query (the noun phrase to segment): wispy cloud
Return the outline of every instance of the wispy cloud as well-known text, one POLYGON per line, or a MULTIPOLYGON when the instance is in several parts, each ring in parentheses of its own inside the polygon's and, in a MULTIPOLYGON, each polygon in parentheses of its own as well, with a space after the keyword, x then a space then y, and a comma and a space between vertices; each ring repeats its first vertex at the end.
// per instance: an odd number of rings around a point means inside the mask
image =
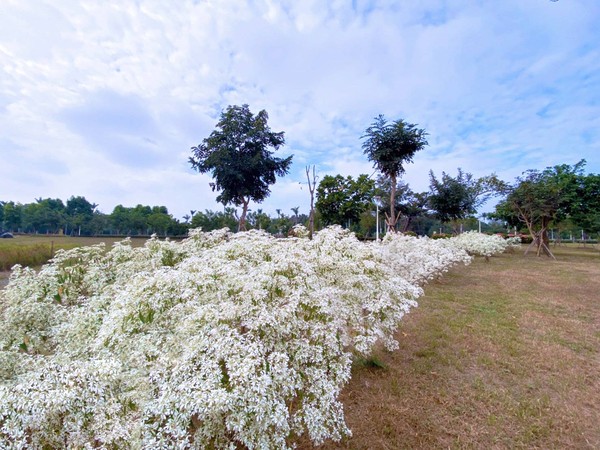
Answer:
POLYGON ((268 110, 272 129, 286 132, 286 145, 280 155, 295 154, 291 175, 278 182, 262 208, 268 211, 308 205, 308 194, 302 187, 305 165, 316 164, 321 173, 368 174, 373 169, 362 153, 360 136, 378 113, 418 124, 429 132, 429 147, 418 154, 404 177, 417 190, 427 190, 429 169, 454 173, 458 166, 479 176, 494 172, 508 180, 525 170, 587 158, 589 171, 600 172, 600 31, 600 5, 593 0, 481 2, 429 0, 422 2, 370 1, 235 1, 170 3, 142 0, 117 2, 4 2, 0 9, 0 153, 0 198, 30 203, 35 197, 84 195, 108 213, 117 204, 165 204, 179 217, 193 209, 219 208, 208 185, 209 176, 194 173, 187 164, 188 152, 213 130, 221 110, 230 104, 248 103, 253 111, 268 110))

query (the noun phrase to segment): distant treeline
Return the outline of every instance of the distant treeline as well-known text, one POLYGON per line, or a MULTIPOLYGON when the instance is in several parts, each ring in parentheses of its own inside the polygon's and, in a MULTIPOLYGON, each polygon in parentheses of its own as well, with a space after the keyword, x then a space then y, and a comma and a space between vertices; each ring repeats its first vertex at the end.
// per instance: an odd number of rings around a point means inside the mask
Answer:
MULTIPOLYGON (((109 215, 96 210, 97 204, 92 203, 82 196, 73 196, 64 202, 60 199, 40 198, 31 203, 23 204, 12 201, 0 201, 0 231, 9 231, 14 233, 57 234, 89 236, 106 235, 129 236, 138 236, 156 234, 162 236, 184 236, 190 228, 202 228, 204 232, 227 227, 233 231, 237 230, 239 218, 238 211, 232 207, 226 207, 221 211, 204 210, 204 212, 191 210, 181 221, 173 217, 165 206, 150 206, 138 204, 134 207, 116 206, 109 215)), ((247 229, 260 229, 276 235, 286 235, 295 224, 308 224, 308 214, 299 212, 299 207, 291 207, 288 214, 279 208, 273 217, 259 209, 247 213, 247 229)), ((371 237, 375 235, 375 209, 363 212, 361 219, 342 224, 362 236, 371 237)), ((425 235, 445 231, 442 224, 433 217, 424 217, 412 219, 410 230, 420 235, 425 235)), ((320 229, 328 223, 322 219, 320 212, 316 211, 315 229, 320 229)), ((499 224, 484 224, 486 231, 502 231, 504 225, 499 224)), ((475 219, 465 220, 465 229, 477 229, 478 224, 475 219)))
POLYGON ((111 214, 105 214, 96 210, 98 205, 90 202, 83 196, 73 196, 64 203, 61 199, 40 198, 31 203, 23 204, 10 201, 0 201, 0 229, 6 231, 27 233, 81 235, 85 236, 106 234, 123 235, 146 235, 155 233, 162 235, 181 235, 187 232, 188 225, 179 221, 169 214, 168 209, 164 206, 149 206, 139 205, 132 207, 116 206, 111 214))
MULTIPOLYGON (((40 198, 31 203, 23 204, 12 201, 0 201, 0 231, 6 232, 42 234, 58 234, 87 236, 100 235, 121 235, 133 236, 157 234, 157 235, 180 236, 185 235, 189 229, 201 227, 205 232, 226 227, 233 231, 237 229, 239 217, 236 208, 227 207, 220 211, 210 211, 198 212, 193 210, 180 221, 171 215, 166 206, 150 206, 138 204, 134 207, 116 206, 109 215, 96 210, 97 204, 92 203, 82 196, 73 196, 64 203, 61 199, 40 198)), ((262 229, 275 234, 286 234, 295 224, 308 222, 307 214, 299 214, 298 208, 292 208, 292 214, 287 215, 278 210, 276 218, 271 217, 260 209, 248 213, 248 228, 262 229)))

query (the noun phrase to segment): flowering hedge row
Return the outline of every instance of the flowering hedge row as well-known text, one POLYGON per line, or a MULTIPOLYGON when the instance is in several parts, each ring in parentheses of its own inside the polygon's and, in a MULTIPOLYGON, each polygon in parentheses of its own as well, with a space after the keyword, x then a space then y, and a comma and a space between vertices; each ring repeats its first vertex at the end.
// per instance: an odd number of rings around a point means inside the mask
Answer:
POLYGON ((513 247, 519 247, 521 243, 521 237, 515 237, 506 239, 499 235, 488 235, 476 232, 477 231, 468 231, 453 238, 454 243, 466 251, 471 255, 483 256, 487 258, 496 254, 501 253, 513 247))
POLYGON ((352 353, 368 354, 379 339, 391 350, 399 346, 393 336, 401 318, 415 304, 425 282, 458 263, 468 263, 471 257, 451 240, 436 241, 397 235, 389 236, 381 243, 364 244, 338 226, 319 232, 313 240, 301 238, 277 239, 257 231, 233 234, 223 230, 209 233, 197 231, 181 243, 150 239, 143 248, 132 248, 127 240, 106 251, 101 245, 61 252, 38 272, 15 266, 8 286, 0 294, 0 448, 238 448, 290 448, 299 435, 306 433, 315 444, 349 434, 337 395, 349 379, 352 353))

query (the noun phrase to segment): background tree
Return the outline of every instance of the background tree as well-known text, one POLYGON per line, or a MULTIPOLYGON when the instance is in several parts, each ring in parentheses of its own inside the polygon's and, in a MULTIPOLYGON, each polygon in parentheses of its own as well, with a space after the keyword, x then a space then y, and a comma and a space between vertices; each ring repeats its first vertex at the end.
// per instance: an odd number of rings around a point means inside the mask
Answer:
POLYGON ((239 221, 235 208, 225 206, 224 211, 217 211, 205 210, 205 212, 198 212, 193 216, 191 224, 192 228, 202 228, 203 231, 211 231, 224 228, 229 228, 232 232, 237 228, 239 221))
POLYGON ((264 109, 254 116, 247 105, 240 106, 230 106, 223 112, 215 130, 198 147, 192 147, 193 156, 188 159, 192 167, 202 173, 211 172, 215 182, 211 184, 212 190, 220 192, 216 200, 225 205, 231 204, 242 207, 242 213, 239 219, 238 230, 246 230, 245 220, 250 200, 261 203, 270 193, 270 185, 275 183, 276 177, 287 174, 292 160, 292 156, 283 159, 273 157, 269 148, 278 149, 285 143, 284 132, 272 132, 267 124, 268 114, 264 109))
MULTIPOLYGON (((397 180, 394 199, 395 203, 394 207, 399 213, 398 217, 403 217, 403 220, 396 223, 396 227, 403 232, 409 231, 414 220, 419 217, 423 217, 428 215, 428 193, 416 193, 412 191, 408 183, 401 180, 397 180)), ((380 175, 377 179, 375 191, 374 195, 380 197, 381 201, 380 207, 384 209, 390 209, 390 204, 391 182, 390 178, 380 175)))
POLYGON ((272 219, 259 207, 257 210, 248 214, 248 222, 253 228, 261 230, 268 230, 270 227, 272 219))
POLYGON ((166 235, 169 229, 172 225, 173 220, 172 216, 168 213, 168 209, 164 206, 153 206, 151 213, 147 218, 147 223, 151 233, 166 235))
POLYGON ((478 208, 492 196, 505 191, 507 185, 494 174, 479 178, 474 178, 472 174, 464 172, 459 167, 457 176, 453 177, 442 171, 442 177, 438 180, 432 171, 430 171, 430 182, 429 207, 433 210, 440 221, 444 223, 451 223, 454 234, 458 232, 457 225, 458 221, 466 218, 476 213, 478 208))
POLYGON ((507 197, 496 206, 494 217, 504 219, 510 224, 515 225, 519 222, 526 226, 532 238, 532 243, 526 253, 534 246, 538 248, 536 252, 539 257, 543 253, 554 258, 548 246, 548 232, 549 226, 562 220, 571 212, 578 203, 578 188, 585 161, 583 160, 572 166, 565 164, 547 168, 543 171, 533 170, 526 171, 522 177, 518 177, 513 186, 509 189, 507 197))
POLYGON ((324 225, 338 224, 347 227, 352 223, 358 224, 361 214, 369 208, 373 196, 373 192, 375 185, 375 181, 370 179, 367 175, 362 174, 355 180, 350 176, 344 177, 340 175, 333 176, 329 175, 323 177, 316 190, 316 208, 319 212, 324 225))
POLYGON ((49 198, 43 199, 40 197, 33 203, 24 205, 22 209, 22 225, 25 232, 36 233, 58 233, 63 227, 66 221, 65 206, 61 199, 53 199, 49 198))
MULTIPOLYGON (((91 230, 89 229, 89 225, 94 216, 94 212, 98 205, 89 202, 85 197, 79 196, 71 196, 67 201, 65 211, 67 217, 67 221, 71 229, 72 230, 76 230, 77 235, 81 235, 82 229, 83 227, 83 234, 91 234, 91 230)), ((66 229, 64 233, 68 233, 66 229)))
POLYGON ((589 174, 586 176, 579 176, 576 190, 575 201, 569 210, 569 214, 574 225, 583 229, 589 233, 596 234, 600 234, 600 174, 589 174))
POLYGON ((292 207, 291 210, 294 214, 293 219, 294 225, 297 225, 299 220, 299 207, 292 207))
POLYGON ((317 181, 316 172, 316 168, 314 164, 312 167, 312 177, 310 171, 310 166, 306 166, 305 171, 306 169, 307 180, 310 196, 310 202, 309 225, 309 239, 312 240, 315 228, 315 216, 314 197, 316 186, 316 179, 317 181))
POLYGON ((428 143, 426 139, 427 134, 424 129, 420 129, 414 124, 406 123, 401 119, 388 123, 383 115, 379 115, 362 136, 365 140, 362 147, 369 160, 374 163, 374 167, 382 174, 390 180, 390 214, 386 216, 386 221, 389 231, 394 231, 399 218, 396 214, 395 207, 395 200, 397 180, 405 171, 404 165, 412 161, 416 152, 424 148, 428 143))

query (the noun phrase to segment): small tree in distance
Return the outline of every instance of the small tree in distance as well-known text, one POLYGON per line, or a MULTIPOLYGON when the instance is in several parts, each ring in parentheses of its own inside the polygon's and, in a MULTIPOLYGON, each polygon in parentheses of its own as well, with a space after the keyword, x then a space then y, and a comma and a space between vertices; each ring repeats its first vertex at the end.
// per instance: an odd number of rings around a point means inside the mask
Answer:
POLYGON ((315 164, 312 167, 312 179, 310 173, 310 166, 306 166, 305 171, 306 169, 307 180, 310 196, 310 202, 309 225, 309 239, 313 240, 314 228, 315 211, 314 204, 314 196, 316 185, 316 173, 315 164))
POLYGON ((451 223, 454 234, 458 234, 457 222, 476 213, 478 208, 494 195, 504 193, 508 186, 494 174, 479 178, 474 178, 472 174, 465 172, 459 167, 457 176, 453 177, 443 171, 440 180, 430 170, 430 191, 428 200, 429 206, 436 214, 439 220, 444 223, 451 223))
POLYGON ((293 156, 282 158, 274 158, 269 148, 278 149, 285 143, 284 132, 272 132, 267 124, 268 114, 264 109, 254 116, 247 105, 238 106, 228 106, 222 114, 215 130, 196 147, 192 147, 192 156, 189 161, 193 168, 202 173, 211 172, 215 182, 210 184, 213 191, 218 191, 217 201, 225 205, 231 204, 243 207, 238 224, 238 231, 246 231, 246 217, 250 200, 260 203, 270 194, 270 185, 275 183, 277 176, 282 176, 288 173, 293 156))
POLYGON ((548 246, 549 241, 548 231, 551 224, 559 222, 572 213, 580 209, 581 194, 578 190, 586 161, 582 160, 572 166, 564 164, 546 168, 542 171, 536 170, 527 170, 522 176, 517 178, 515 184, 509 188, 507 197, 497 205, 494 217, 502 219, 512 225, 523 224, 527 227, 532 238, 532 242, 525 254, 534 246, 538 257, 542 254, 555 258, 548 246))
POLYGON ((400 214, 396 215, 395 202, 397 180, 405 171, 404 164, 412 162, 415 153, 428 145, 426 138, 427 134, 424 129, 420 129, 414 124, 407 123, 400 119, 390 123, 380 114, 366 131, 362 138, 366 139, 362 145, 364 152, 377 170, 390 179, 390 213, 385 215, 388 231, 394 231, 400 214))

